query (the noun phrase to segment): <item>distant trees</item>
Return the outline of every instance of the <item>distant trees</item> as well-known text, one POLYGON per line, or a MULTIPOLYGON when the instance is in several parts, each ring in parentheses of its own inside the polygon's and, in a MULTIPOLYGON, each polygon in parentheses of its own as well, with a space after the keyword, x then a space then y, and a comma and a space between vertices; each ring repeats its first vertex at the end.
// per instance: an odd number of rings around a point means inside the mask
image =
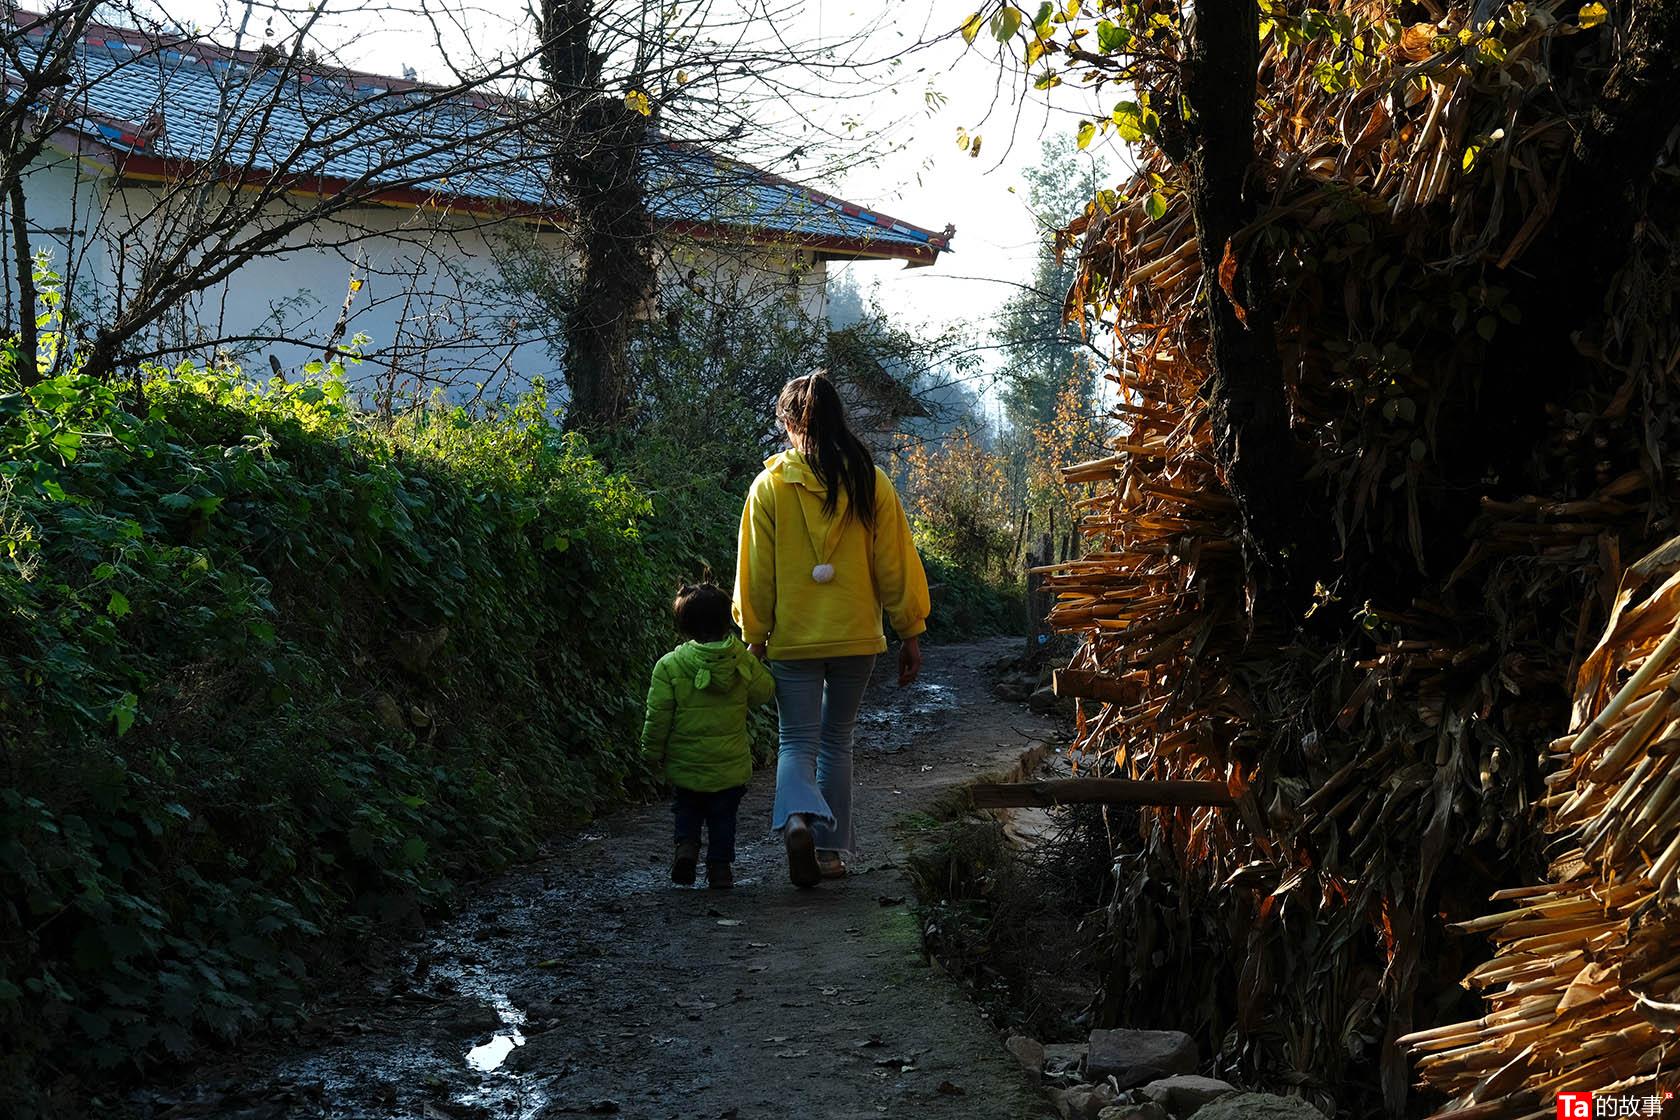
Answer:
POLYGON ((1075 382, 1088 394, 1094 391, 1095 356, 1077 326, 1067 322, 1063 306, 1078 269, 1075 254, 1056 251, 1056 234, 1074 219, 1103 185, 1107 173, 1101 161, 1079 150, 1070 135, 1052 132, 1044 138, 1041 162, 1025 172, 1028 206, 1037 228, 1039 243, 1033 274, 1004 304, 994 337, 1000 352, 1000 394, 1009 426, 1026 431, 1053 419, 1062 392, 1075 382))
POLYGON ((998 389, 1005 425, 997 436, 1003 478, 1016 516, 1032 523, 1032 538, 1044 533, 1067 537, 1066 546, 1071 547, 1071 510, 1056 471, 1089 451, 1101 449, 1095 414, 1099 357, 1077 325, 1067 321, 1064 306, 1077 272, 1076 252, 1058 249, 1058 236, 1104 184, 1106 171, 1101 162, 1077 147, 1071 137, 1052 132, 1044 138, 1040 163, 1026 171, 1027 205, 1036 226, 1038 244, 1033 273, 1004 303, 991 338, 998 358, 998 389))

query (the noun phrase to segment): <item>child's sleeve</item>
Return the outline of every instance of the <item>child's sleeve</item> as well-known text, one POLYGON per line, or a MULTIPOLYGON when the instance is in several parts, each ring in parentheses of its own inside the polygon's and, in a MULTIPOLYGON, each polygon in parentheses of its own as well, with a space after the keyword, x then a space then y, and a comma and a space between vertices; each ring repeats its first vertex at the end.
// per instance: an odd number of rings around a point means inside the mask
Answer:
POLYGON ((878 473, 873 557, 878 588, 894 632, 902 640, 924 633, 930 608, 930 594, 924 569, 914 544, 907 518, 890 481, 884 473, 878 473))
POLYGON ((641 749, 644 759, 650 763, 660 763, 663 759, 670 732, 674 707, 674 693, 670 679, 664 671, 663 661, 655 666, 647 695, 644 725, 641 740, 641 749))
POLYGON ((743 510, 739 530, 737 568, 733 599, 733 616, 742 633, 743 641, 749 644, 767 642, 773 623, 776 593, 775 578, 775 528, 773 506, 773 484, 762 474, 749 491, 743 510))
POLYGON ((743 658, 748 676, 748 699, 749 707, 755 708, 769 703, 775 696, 775 681, 773 676, 759 659, 743 650, 743 658))

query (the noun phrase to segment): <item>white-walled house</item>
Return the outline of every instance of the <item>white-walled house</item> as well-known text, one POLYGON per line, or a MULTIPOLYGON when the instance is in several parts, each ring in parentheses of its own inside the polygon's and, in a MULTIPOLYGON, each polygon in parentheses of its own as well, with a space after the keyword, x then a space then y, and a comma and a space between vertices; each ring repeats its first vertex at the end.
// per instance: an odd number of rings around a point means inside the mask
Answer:
MULTIPOLYGON (((428 385, 521 384, 539 374, 555 381, 559 322, 533 310, 532 289, 572 259, 566 205, 551 181, 549 155, 517 121, 529 104, 515 99, 439 92, 413 81, 335 69, 298 69, 271 53, 231 50, 200 41, 159 41, 132 31, 96 26, 77 43, 75 88, 39 112, 52 138, 23 180, 30 244, 46 251, 89 324, 100 324, 167 279, 169 254, 184 247, 191 261, 223 239, 292 222, 327 199, 355 198, 355 205, 304 222, 215 282, 183 298, 127 350, 164 361, 220 353, 252 367, 296 368, 334 340, 366 339, 359 375, 424 389, 428 385), (223 229, 217 218, 260 196, 243 229, 223 229)), ((878 213, 689 144, 660 139, 643 154, 649 208, 661 233, 658 265, 663 288, 762 300, 768 310, 823 318, 828 261, 874 259, 931 265, 951 238, 878 213)), ((5 295, 8 319, 18 303, 15 280, 8 272, 5 295)))

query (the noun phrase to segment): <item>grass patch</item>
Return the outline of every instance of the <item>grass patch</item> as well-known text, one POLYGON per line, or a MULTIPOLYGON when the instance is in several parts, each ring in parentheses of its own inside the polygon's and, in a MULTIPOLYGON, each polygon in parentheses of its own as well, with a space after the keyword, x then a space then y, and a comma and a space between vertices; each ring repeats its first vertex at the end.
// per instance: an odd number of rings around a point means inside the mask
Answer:
POLYGON ((998 1028, 1049 1040, 1076 1038, 1097 995, 1097 972, 1086 960, 1094 939, 1080 919, 1101 907, 1108 882, 1108 858, 1091 840, 1092 832, 1070 826, 1055 842, 1027 850, 1014 845, 997 818, 967 811, 967 792, 927 815, 939 825, 919 831, 910 847, 906 866, 918 899, 917 911, 926 951, 965 986, 998 1028))

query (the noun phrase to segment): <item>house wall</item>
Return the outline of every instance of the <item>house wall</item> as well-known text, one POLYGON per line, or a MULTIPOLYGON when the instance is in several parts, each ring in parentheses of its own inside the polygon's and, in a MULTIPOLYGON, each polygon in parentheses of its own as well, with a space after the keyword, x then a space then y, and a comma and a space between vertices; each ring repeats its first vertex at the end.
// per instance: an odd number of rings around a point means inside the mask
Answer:
MULTIPOLYGON (((30 168, 24 181, 31 248, 48 253, 50 270, 58 276, 76 305, 93 311, 96 296, 110 270, 98 232, 101 226, 103 196, 96 179, 71 153, 49 148, 30 168)), ((0 198, 0 213, 6 218, 0 226, 5 232, 4 299, 9 321, 17 304, 16 284, 12 269, 10 213, 4 198, 0 198)))
MULTIPOLYGON (((457 396, 471 396, 481 384, 491 396, 520 391, 539 375, 558 386, 559 314, 536 295, 574 263, 564 230, 421 209, 369 206, 295 231, 280 254, 258 256, 216 285, 192 295, 139 346, 191 346, 178 354, 204 360, 219 352, 240 361, 253 375, 266 376, 271 357, 288 373, 320 355, 328 339, 366 335, 365 359, 350 375, 362 387, 424 392, 440 386, 457 396)), ((170 227, 171 216, 158 212, 158 187, 122 185, 54 150, 43 157, 25 180, 33 245, 51 250, 60 269, 73 277, 72 298, 96 324, 117 307, 170 227)), ((662 247, 657 255, 661 288, 759 304, 771 312, 821 321, 826 309, 826 263, 808 251, 686 242, 662 247)), ((296 204, 283 201, 271 205, 264 220, 283 220, 296 204)), ((13 279, 6 277, 8 297, 15 301, 13 279)))

